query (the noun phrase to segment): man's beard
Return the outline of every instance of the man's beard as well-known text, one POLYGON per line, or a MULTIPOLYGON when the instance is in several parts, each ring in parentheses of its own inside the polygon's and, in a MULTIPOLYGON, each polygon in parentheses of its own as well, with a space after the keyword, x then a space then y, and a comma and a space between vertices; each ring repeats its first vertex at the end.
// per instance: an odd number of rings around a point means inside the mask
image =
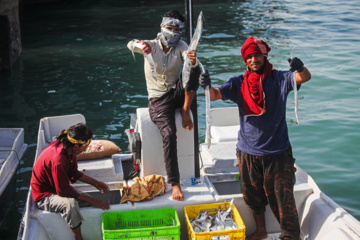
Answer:
POLYGON ((265 66, 265 61, 262 66, 261 66, 259 70, 253 70, 252 68, 248 67, 250 71, 258 74, 262 74, 265 66))

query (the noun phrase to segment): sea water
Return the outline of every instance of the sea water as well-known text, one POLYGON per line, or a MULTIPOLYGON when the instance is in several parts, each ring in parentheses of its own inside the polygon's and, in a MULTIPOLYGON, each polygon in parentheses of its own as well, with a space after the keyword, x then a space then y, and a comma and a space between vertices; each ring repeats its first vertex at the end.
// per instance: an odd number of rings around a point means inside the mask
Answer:
MULTIPOLYGON (((169 8, 175 8, 184 13, 184 1, 116 1, 83 0, 79 1, 62 1, 32 5, 20 4, 20 15, 23 50, 20 58, 13 67, 12 75, 0 73, 0 127, 20 127, 25 129, 25 141, 29 146, 17 173, 17 197, 7 220, 2 226, 1 239, 15 239, 25 204, 35 154, 39 121, 42 117, 68 114, 81 113, 86 117, 87 124, 93 129, 95 138, 112 140, 126 153, 128 144, 124 131, 130 124, 129 114, 135 113, 136 107, 147 107, 147 95, 143 69, 143 56, 136 54, 136 63, 126 45, 128 41, 134 39, 153 39, 159 31, 162 16, 169 8)), ((303 0, 289 1, 230 1, 198 1, 193 2, 194 20, 201 10, 204 15, 204 29, 197 50, 198 58, 209 72, 214 88, 246 70, 240 54, 240 49, 244 41, 250 36, 265 40, 271 48, 269 59, 276 69, 285 70, 289 68, 287 60, 292 54, 301 59, 312 74, 311 81, 303 85, 298 93, 300 125, 295 122, 293 92, 289 95, 287 107, 287 118, 289 134, 297 164, 309 173, 324 192, 356 218, 360 220, 360 173, 359 145, 360 115, 360 85, 358 80, 360 65, 360 1, 355 0, 343 1, 330 0, 326 1, 303 0)), ((205 100, 203 90, 198 90, 199 140, 203 143, 205 131, 205 100)), ((235 106, 230 102, 217 101, 211 103, 211 107, 235 106)))

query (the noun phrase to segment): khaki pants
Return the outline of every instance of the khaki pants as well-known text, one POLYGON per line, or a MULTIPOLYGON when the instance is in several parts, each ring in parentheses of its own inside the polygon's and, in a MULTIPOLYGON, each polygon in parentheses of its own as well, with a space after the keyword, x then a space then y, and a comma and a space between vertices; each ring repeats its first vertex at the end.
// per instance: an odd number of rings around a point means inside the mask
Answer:
POLYGON ((51 212, 60 213, 66 222, 68 226, 72 229, 76 228, 80 226, 83 220, 83 218, 80 211, 79 203, 76 199, 72 198, 61 197, 55 194, 54 195, 43 198, 43 199, 36 203, 39 209, 40 209, 51 212))

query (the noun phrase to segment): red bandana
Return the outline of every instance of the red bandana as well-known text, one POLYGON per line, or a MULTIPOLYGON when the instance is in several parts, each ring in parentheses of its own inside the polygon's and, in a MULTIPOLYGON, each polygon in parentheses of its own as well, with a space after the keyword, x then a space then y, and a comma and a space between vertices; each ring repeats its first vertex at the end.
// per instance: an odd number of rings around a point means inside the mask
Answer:
MULTIPOLYGON (((265 94, 263 90, 263 82, 268 78, 272 71, 272 65, 265 57, 264 68, 262 74, 258 74, 254 72, 247 70, 245 73, 244 78, 241 89, 242 95, 242 102, 245 114, 245 116, 254 115, 260 116, 266 112, 265 103, 265 94)), ((241 52, 243 59, 246 64, 247 57, 251 54, 262 54, 267 58, 267 53, 271 50, 267 44, 267 43, 259 39, 254 39, 253 37, 249 37, 242 47, 241 52)))

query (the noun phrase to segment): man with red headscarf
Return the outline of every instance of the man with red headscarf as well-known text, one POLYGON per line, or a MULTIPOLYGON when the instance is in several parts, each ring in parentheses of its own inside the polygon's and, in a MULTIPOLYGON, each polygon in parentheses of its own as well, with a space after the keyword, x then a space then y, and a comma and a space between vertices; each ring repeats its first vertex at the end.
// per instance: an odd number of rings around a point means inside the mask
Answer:
POLYGON ((200 85, 204 88, 209 85, 211 100, 231 100, 238 105, 240 121, 240 129, 238 133, 237 154, 242 185, 242 190, 245 202, 252 209, 256 225, 256 231, 247 238, 251 240, 263 239, 267 238, 264 213, 266 204, 269 204, 272 211, 280 224, 281 230, 280 239, 299 239, 300 229, 293 191, 295 180, 295 159, 293 158, 291 145, 289 139, 286 121, 286 102, 288 93, 296 88, 300 88, 301 84, 310 80, 311 74, 299 58, 289 59, 290 71, 276 71, 267 59, 270 48, 265 41, 249 37, 242 47, 241 54, 247 68, 245 74, 234 77, 218 88, 212 88, 208 71, 200 76, 200 85), (296 87, 293 80, 296 76, 296 87))

